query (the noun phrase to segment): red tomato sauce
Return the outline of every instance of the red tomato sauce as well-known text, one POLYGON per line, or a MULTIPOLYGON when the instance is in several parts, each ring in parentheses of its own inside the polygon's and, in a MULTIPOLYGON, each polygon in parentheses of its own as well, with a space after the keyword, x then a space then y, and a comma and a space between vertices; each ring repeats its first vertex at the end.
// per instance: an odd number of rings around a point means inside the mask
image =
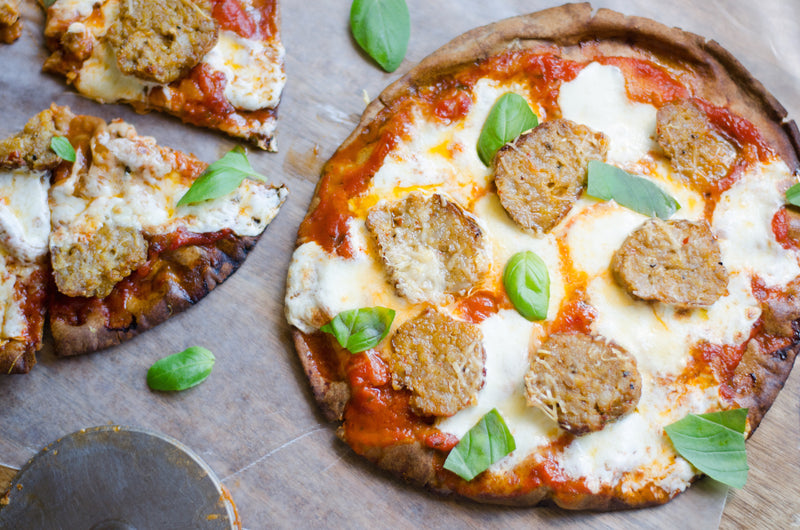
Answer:
POLYGON ((252 0, 252 5, 256 12, 260 15, 259 20, 249 14, 240 0, 216 0, 212 8, 212 17, 218 22, 220 29, 232 31, 244 38, 253 39, 266 39, 277 34, 277 29, 275 23, 276 0, 252 0))
POLYGON ((598 57, 595 61, 601 64, 615 66, 621 70, 626 80, 626 91, 629 98, 633 101, 650 104, 658 108, 674 100, 688 97, 689 93, 684 85, 663 68, 655 64, 630 57, 598 57))
POLYGON ((457 310, 465 320, 477 324, 488 318, 502 309, 509 309, 513 307, 503 288, 497 292, 487 291, 478 291, 472 294, 458 303, 457 310))

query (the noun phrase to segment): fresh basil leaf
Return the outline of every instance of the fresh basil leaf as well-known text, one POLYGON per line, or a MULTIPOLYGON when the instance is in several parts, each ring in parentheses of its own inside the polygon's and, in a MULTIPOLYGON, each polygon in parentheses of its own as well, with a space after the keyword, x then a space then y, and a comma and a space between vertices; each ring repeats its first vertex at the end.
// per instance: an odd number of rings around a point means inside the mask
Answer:
POLYGON ((516 310, 524 317, 529 320, 546 320, 549 302, 549 292, 550 282, 548 270, 543 260, 532 251, 524 251, 516 254, 510 259, 505 268, 503 276, 503 282, 507 293, 516 310))
POLYGON ((500 97, 493 106, 481 131, 477 145, 477 151, 480 159, 487 166, 491 165, 493 157, 502 146, 518 137, 522 133, 533 128, 538 125, 538 118, 524 98, 518 94, 509 92, 500 97))
POLYGON ((667 219, 681 207, 675 199, 661 190, 657 185, 646 179, 632 175, 617 167, 594 160, 588 162, 588 180, 587 195, 603 200, 614 200, 621 205, 644 215, 667 219))
POLYGON ((494 463, 505 457, 516 448, 515 442, 502 417, 496 409, 491 409, 476 425, 472 427, 450 452, 444 464, 444 468, 450 470, 466 480, 471 480, 494 463))
POLYGON ((797 183, 792 186, 786 191, 785 195, 787 202, 791 204, 796 206, 800 206, 800 183, 797 183))
POLYGON ((54 4, 56 0, 43 0, 43 2, 42 2, 45 8, 48 8, 54 4))
POLYGON ((50 147, 61 159, 71 162, 75 162, 76 158, 75 150, 67 138, 62 136, 54 136, 51 138, 50 147))
POLYGON ((352 33, 359 46, 368 54, 387 72, 393 72, 399 67, 406 53, 410 35, 410 20, 409 11, 405 0, 353 0, 350 12, 350 24, 352 33))
POLYGON ((192 204, 225 196, 235 190, 245 178, 253 178, 266 182, 266 177, 255 172, 249 162, 242 146, 236 146, 217 161, 209 165, 178 202, 177 206, 192 204))
POLYGON ((163 358, 153 364, 149 369, 147 375, 147 384, 152 390, 169 391, 175 391, 184 390, 194 386, 205 380, 211 372, 216 359, 212 352, 205 348, 197 346, 193 346, 181 352, 163 358))
POLYGON ((745 439, 744 435, 748 408, 735 409, 699 415, 689 414, 684 418, 664 428, 677 452, 699 470, 712 478, 735 488, 742 488, 746 483, 748 468, 745 449, 745 439))
POLYGON ((373 307, 345 311, 338 314, 327 324, 321 327, 321 331, 332 334, 342 347, 353 353, 358 353, 374 347, 381 342, 388 333, 395 314, 394 310, 382 307, 373 307))

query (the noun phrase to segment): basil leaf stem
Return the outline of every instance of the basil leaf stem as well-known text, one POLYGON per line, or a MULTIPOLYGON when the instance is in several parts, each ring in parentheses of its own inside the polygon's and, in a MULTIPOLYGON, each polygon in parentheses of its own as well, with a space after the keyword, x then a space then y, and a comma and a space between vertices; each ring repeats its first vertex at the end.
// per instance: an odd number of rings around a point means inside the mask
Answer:
POLYGON ((350 12, 350 24, 352 33, 358 45, 387 72, 393 72, 399 67, 406 53, 410 35, 410 20, 409 11, 405 0, 353 0, 350 12))
POLYGON ((800 207, 800 183, 796 183, 788 189, 785 194, 785 197, 788 203, 800 207))
POLYGON ((76 159, 76 154, 74 148, 66 137, 60 136, 54 136, 51 138, 50 147, 61 159, 74 163, 76 159))
POLYGON ((236 146, 217 161, 209 165, 178 202, 177 206, 187 205, 225 196, 235 190, 245 178, 252 178, 266 182, 266 177, 254 171, 248 160, 244 149, 240 146, 236 146))
POLYGON ((494 463, 505 457, 516 448, 515 441, 503 419, 496 409, 492 409, 474 426, 467 433, 450 452, 443 467, 455 473, 466 480, 471 480, 494 463))
POLYGON ((745 439, 744 434, 748 409, 741 408, 699 415, 689 414, 682 419, 665 427, 666 432, 677 452, 699 470, 712 478, 735 488, 742 488, 746 483, 748 468, 745 449, 745 439))
POLYGON ((345 311, 338 314, 327 324, 321 327, 321 331, 332 334, 341 346, 352 353, 358 353, 374 347, 379 344, 388 333, 395 315, 395 311, 391 309, 382 307, 372 307, 345 311))
POLYGON ((542 320, 547 318, 550 282, 548 270, 543 260, 532 251, 524 251, 516 254, 510 259, 505 268, 503 276, 503 282, 507 293, 516 310, 524 317, 529 320, 542 320))
POLYGON ((588 180, 587 195, 603 200, 614 200, 621 205, 644 215, 651 216, 656 216, 662 219, 667 219, 681 207, 674 198, 664 192, 654 183, 644 178, 632 175, 617 167, 592 159, 588 164, 588 180))
POLYGON ((487 166, 491 165, 493 157, 502 146, 518 137, 522 133, 533 128, 538 125, 538 118, 524 98, 518 94, 509 92, 500 97, 493 106, 481 131, 477 145, 477 150, 480 160, 487 166))
POLYGON ((169 391, 175 391, 184 390, 199 384, 207 378, 211 372, 215 362, 215 358, 212 352, 205 348, 198 346, 193 346, 181 352, 164 357, 153 364, 147 372, 147 384, 152 390, 169 391))

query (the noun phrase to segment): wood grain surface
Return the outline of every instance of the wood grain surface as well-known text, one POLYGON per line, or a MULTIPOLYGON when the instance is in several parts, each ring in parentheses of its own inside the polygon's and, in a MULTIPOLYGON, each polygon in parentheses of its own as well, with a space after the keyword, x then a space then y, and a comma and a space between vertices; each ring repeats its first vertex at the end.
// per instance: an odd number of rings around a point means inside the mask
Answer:
MULTIPOLYGON (((284 0, 282 31, 289 79, 281 105, 277 154, 251 152, 252 166, 290 188, 290 199, 241 269, 197 306, 128 343, 101 353, 70 359, 55 358, 49 337, 34 370, 27 375, 0 378, 0 490, 32 455, 58 437, 81 428, 111 423, 143 426, 176 437, 204 458, 233 495, 246 528, 294 527, 559 527, 791 528, 800 526, 800 373, 797 369, 747 446, 751 473, 744 489, 730 493, 723 513, 725 491, 705 479, 664 507, 612 514, 574 514, 552 509, 512 509, 436 497, 407 486, 368 465, 335 438, 334 428, 317 412, 282 314, 285 277, 298 225, 311 198, 322 164, 354 127, 368 99, 451 38, 484 23, 560 4, 542 0, 408 0, 412 21, 411 41, 405 61, 393 75, 382 72, 357 49, 348 31, 349 2, 302 2, 284 0), (152 393, 146 388, 145 371, 158 358, 196 344, 210 348, 219 359, 210 378, 196 388, 177 394, 152 393)), ((715 39, 737 56, 787 108, 792 118, 800 118, 800 3, 774 0, 753 3, 737 0, 652 2, 647 0, 606 0, 592 3, 628 14, 641 15, 715 39)), ((54 102, 109 119, 120 117, 135 124, 141 133, 155 136, 164 145, 194 153, 209 163, 236 144, 231 140, 160 115, 137 115, 125 106, 97 104, 80 97, 57 78, 39 72, 46 53, 41 33, 42 14, 33 2, 25 2, 25 29, 20 42, 0 48, 0 92, 4 106, 0 137, 19 130, 30 116, 54 102)))

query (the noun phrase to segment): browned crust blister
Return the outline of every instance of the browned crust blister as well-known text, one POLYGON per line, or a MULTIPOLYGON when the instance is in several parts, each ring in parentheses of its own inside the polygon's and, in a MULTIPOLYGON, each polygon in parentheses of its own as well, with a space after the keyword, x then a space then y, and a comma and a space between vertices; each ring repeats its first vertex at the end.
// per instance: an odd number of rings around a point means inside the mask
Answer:
MULTIPOLYGON (((797 171, 800 154, 800 133, 794 121, 787 120, 787 111, 732 55, 712 40, 644 18, 628 16, 606 9, 593 11, 589 3, 570 4, 504 20, 472 30, 454 39, 424 59, 401 78, 389 86, 367 106, 358 125, 342 144, 337 153, 347 149, 369 130, 380 125, 383 113, 401 99, 413 95, 417 87, 434 81, 496 54, 512 49, 552 51, 558 46, 566 58, 589 61, 594 55, 629 55, 664 61, 665 66, 694 70, 700 80, 697 86, 693 85, 694 95, 714 105, 723 107, 753 123, 766 141, 793 171, 797 171)), ((750 407, 748 419, 751 435, 788 376, 800 345, 795 334, 791 347, 772 352, 750 349, 743 358, 742 369, 748 371, 736 377, 759 381, 757 385, 740 385, 736 403, 750 407)), ((670 500, 665 493, 631 505, 607 492, 554 498, 552 490, 544 484, 523 495, 498 494, 490 488, 485 491, 471 489, 460 493, 483 502, 516 505, 551 503, 570 509, 610 510, 659 504, 670 500)), ((440 475, 430 472, 429 464, 436 452, 425 447, 403 445, 371 449, 364 456, 382 468, 442 493, 452 493, 454 488, 442 483, 440 475)), ((349 393, 343 380, 329 377, 318 369, 305 335, 294 327, 292 331, 296 348, 317 400, 326 417, 341 420, 349 393)), ((319 183, 307 215, 312 213, 320 201, 319 183)))

